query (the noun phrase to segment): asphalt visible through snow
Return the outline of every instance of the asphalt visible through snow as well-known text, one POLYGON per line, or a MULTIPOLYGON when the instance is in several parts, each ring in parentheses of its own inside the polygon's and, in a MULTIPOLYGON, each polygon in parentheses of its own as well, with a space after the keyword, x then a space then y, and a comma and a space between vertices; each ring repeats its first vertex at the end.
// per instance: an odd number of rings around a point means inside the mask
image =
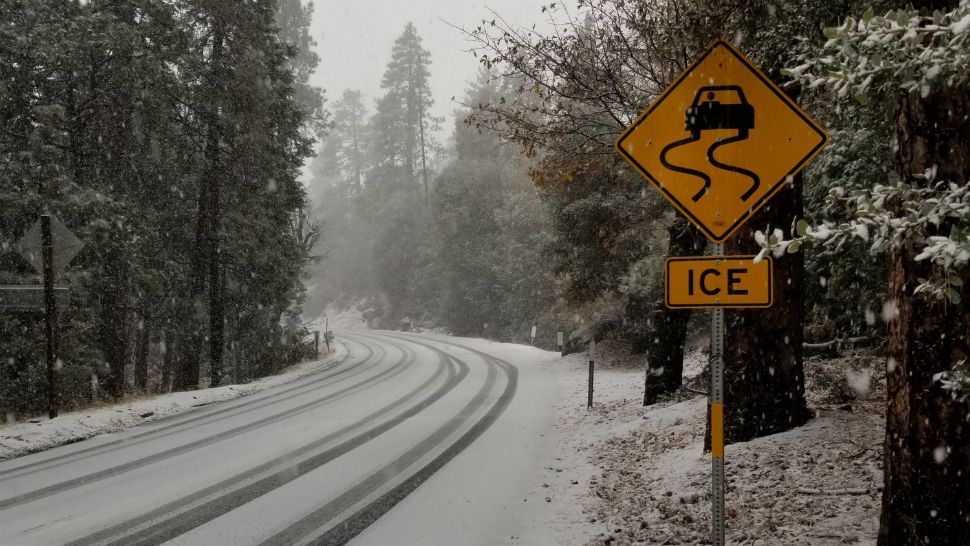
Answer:
POLYGON ((541 466, 556 448, 551 426, 559 393, 556 382, 534 365, 538 350, 477 340, 376 331, 337 332, 348 353, 316 374, 243 398, 210 406, 124 431, 0 463, 0 544, 142 545, 157 544, 215 545, 364 544, 441 544, 550 543, 537 503, 523 507, 522 497, 538 487, 541 466))

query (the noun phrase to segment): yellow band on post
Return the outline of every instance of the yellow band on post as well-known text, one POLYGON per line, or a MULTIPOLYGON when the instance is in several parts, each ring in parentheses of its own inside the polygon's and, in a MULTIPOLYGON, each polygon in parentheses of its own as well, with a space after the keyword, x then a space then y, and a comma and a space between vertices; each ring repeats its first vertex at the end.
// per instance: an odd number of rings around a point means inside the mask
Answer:
POLYGON ((711 451, 712 457, 719 458, 724 458, 724 439, 723 404, 718 402, 710 404, 711 414, 711 451))

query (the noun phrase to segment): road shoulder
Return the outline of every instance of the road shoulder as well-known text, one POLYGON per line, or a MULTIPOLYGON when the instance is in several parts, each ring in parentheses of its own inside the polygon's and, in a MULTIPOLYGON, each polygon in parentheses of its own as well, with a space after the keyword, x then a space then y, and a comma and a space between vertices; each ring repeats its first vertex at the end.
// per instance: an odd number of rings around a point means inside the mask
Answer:
POLYGON ((72 412, 63 412, 54 419, 39 418, 0 427, 0 461, 44 451, 59 446, 78 442, 97 436, 127 429, 190 411, 198 408, 247 396, 312 375, 343 359, 347 354, 347 348, 341 343, 337 343, 334 352, 321 360, 305 362, 291 366, 279 374, 258 379, 249 383, 226 385, 220 387, 162 394, 130 402, 72 412))

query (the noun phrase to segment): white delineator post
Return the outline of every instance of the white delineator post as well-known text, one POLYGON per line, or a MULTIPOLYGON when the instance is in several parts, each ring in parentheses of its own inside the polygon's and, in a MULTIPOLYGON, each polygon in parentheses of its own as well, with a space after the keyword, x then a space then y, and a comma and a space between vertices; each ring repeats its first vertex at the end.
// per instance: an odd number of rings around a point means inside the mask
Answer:
POLYGON ((589 369, 588 384, 588 402, 587 409, 593 408, 594 375, 594 367, 595 349, 596 345, 595 339, 590 341, 588 348, 589 369))
MULTIPOLYGON (((711 423, 712 487, 712 546, 725 546, 725 516, 724 499, 725 495, 723 393, 724 369, 724 334, 725 328, 724 309, 716 306, 712 309, 711 338, 711 382, 709 395, 711 423)), ((724 244, 714 244, 714 255, 721 257, 724 253, 724 244)))

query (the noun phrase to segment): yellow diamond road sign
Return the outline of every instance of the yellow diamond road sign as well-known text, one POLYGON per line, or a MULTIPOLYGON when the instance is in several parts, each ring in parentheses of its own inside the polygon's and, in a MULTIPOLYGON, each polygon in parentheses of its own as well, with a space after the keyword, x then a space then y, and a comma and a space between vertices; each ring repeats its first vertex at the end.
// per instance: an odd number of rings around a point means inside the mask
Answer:
POLYGON ((826 133, 728 41, 718 40, 685 71, 616 141, 617 151, 655 186, 712 241, 721 243, 762 206, 817 154, 828 141, 826 133))

